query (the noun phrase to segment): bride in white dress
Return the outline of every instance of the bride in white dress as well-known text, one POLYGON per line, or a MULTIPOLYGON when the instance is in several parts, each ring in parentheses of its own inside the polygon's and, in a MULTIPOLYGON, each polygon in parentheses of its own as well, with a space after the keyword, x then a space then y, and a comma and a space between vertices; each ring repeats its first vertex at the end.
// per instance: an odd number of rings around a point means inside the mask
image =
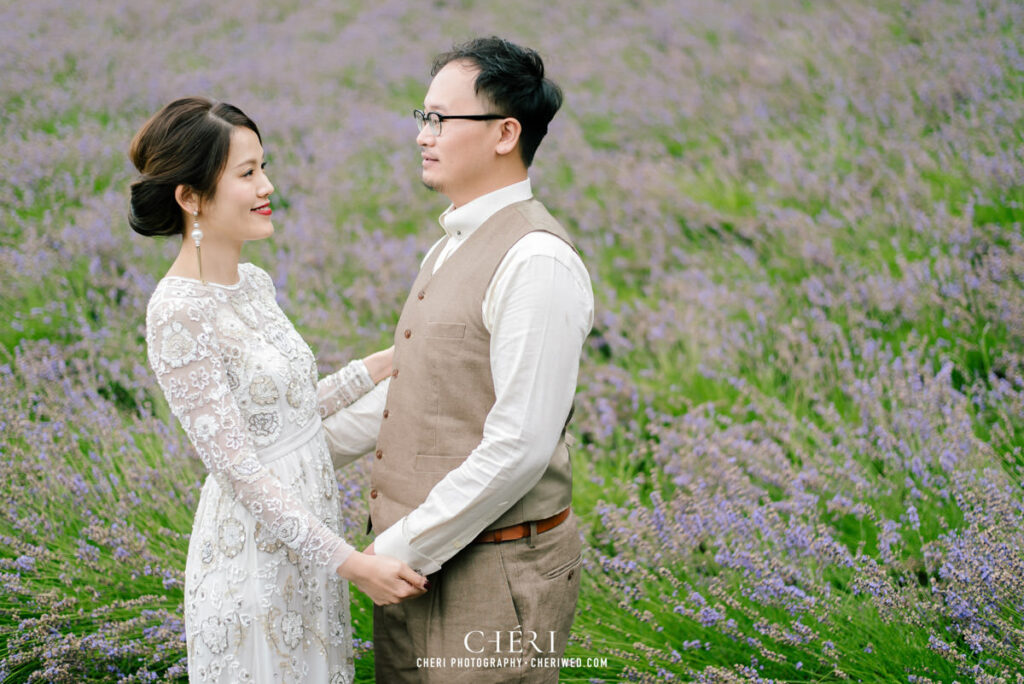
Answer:
POLYGON ((130 225, 142 235, 183 235, 181 252, 151 297, 146 318, 148 357, 169 404, 209 472, 201 492, 187 555, 184 606, 190 682, 348 683, 354 679, 347 579, 382 606, 424 593, 426 580, 399 560, 357 552, 340 537, 340 514, 334 470, 320 418, 349 404, 391 372, 391 350, 369 356, 320 381, 313 354, 276 303, 272 279, 255 265, 239 262, 242 243, 273 234, 269 197, 274 188, 263 171, 262 143, 256 125, 237 108, 201 98, 186 98, 169 104, 146 123, 132 141, 131 156, 142 177, 132 186, 130 225))

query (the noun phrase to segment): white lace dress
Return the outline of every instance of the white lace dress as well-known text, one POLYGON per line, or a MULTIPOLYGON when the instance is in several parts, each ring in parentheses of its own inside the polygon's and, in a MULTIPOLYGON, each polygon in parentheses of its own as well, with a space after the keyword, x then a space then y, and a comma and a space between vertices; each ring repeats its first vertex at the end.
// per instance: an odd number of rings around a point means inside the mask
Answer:
POLYGON ((198 504, 187 556, 184 607, 190 682, 320 683, 347 684, 354 678, 348 587, 334 572, 353 550, 340 536, 340 514, 334 470, 319 416, 347 405, 373 387, 364 363, 356 361, 320 382, 312 353, 276 303, 273 283, 265 272, 249 263, 239 265, 240 283, 229 287, 169 276, 160 281, 148 305, 146 324, 149 361, 173 411, 209 471, 198 504))

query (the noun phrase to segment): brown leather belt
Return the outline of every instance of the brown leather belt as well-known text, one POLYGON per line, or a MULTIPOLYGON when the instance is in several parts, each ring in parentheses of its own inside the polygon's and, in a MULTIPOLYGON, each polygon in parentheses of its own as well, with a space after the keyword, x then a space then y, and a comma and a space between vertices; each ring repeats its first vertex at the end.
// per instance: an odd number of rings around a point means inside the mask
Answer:
POLYGON ((472 543, 488 543, 509 541, 529 537, 531 525, 536 525, 536 534, 546 532, 564 522, 569 517, 570 507, 561 512, 553 516, 540 520, 530 521, 494 530, 484 531, 474 539, 472 543))

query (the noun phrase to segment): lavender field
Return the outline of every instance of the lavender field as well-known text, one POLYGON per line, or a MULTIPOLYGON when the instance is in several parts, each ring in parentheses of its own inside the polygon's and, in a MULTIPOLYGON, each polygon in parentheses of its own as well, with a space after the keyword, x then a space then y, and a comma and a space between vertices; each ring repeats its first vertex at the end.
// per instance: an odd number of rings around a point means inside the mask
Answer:
MULTIPOLYGON (((421 187, 412 108, 422 104, 433 54, 469 37, 496 33, 538 49, 568 97, 530 171, 536 193, 575 235, 593 278, 598 311, 581 370, 574 423, 575 506, 587 538, 585 579, 563 682, 776 681, 1024 682, 1024 5, 1014 0, 871 2, 620 0, 266 1, 259 3, 5 0, 0 12, 0 682, 185 682, 181 601, 185 553, 203 471, 146 365, 143 310, 178 246, 136 237, 127 226, 128 141, 147 116, 178 95, 203 94, 237 104, 260 124, 275 186, 275 236, 242 254, 274 275, 281 304, 316 353, 322 373, 386 344, 422 253, 437 238, 444 199, 421 187)), ((363 544, 368 466, 362 462, 338 473, 348 537, 363 544)), ((372 681, 370 600, 354 591, 358 675, 372 681)))

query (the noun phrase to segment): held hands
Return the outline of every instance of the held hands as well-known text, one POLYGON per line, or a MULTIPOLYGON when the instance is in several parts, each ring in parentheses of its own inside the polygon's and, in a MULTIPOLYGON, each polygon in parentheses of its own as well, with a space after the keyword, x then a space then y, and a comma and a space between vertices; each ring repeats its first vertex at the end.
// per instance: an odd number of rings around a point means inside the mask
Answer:
POLYGON ((406 599, 418 597, 426 592, 427 579, 413 570, 405 563, 392 557, 373 555, 371 546, 366 554, 355 550, 344 563, 338 568, 337 573, 343 578, 351 582, 371 598, 376 605, 388 605, 398 603, 406 599))
POLYGON ((394 345, 384 350, 376 352, 364 358, 363 361, 374 383, 377 384, 392 374, 392 364, 394 352, 394 345))

